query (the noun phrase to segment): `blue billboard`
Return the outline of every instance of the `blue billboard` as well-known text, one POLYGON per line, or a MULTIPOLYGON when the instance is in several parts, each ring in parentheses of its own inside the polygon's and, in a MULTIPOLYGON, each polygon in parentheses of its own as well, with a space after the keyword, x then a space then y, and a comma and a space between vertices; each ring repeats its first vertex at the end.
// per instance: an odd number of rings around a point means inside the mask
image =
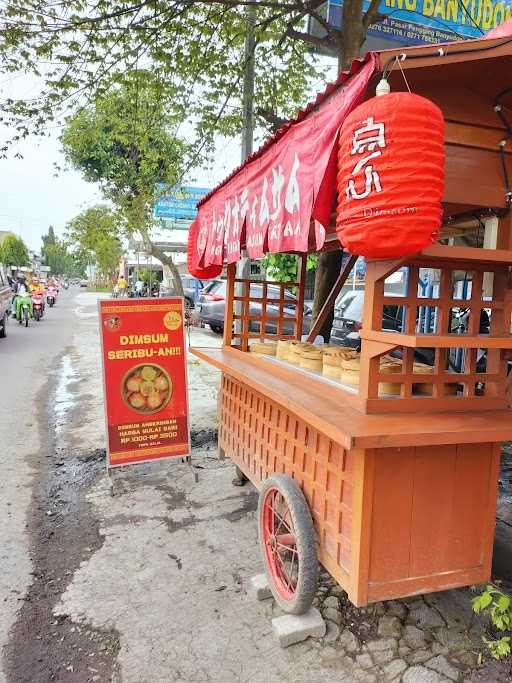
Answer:
POLYGON ((154 216, 157 218, 182 219, 188 219, 193 220, 196 216, 197 212, 196 205, 201 199, 211 191, 211 189, 185 186, 171 186, 160 183, 157 188, 160 195, 154 207, 154 216))
MULTIPOLYGON (((368 35, 387 41, 403 43, 408 45, 434 43, 481 37, 484 33, 505 21, 512 16, 512 0, 382 0, 378 11, 386 16, 384 20, 369 27, 368 35)), ((327 7, 329 23, 337 27, 341 27, 342 5, 344 0, 329 0, 327 7)), ((369 0, 363 0, 363 10, 367 10, 370 4, 369 0)))

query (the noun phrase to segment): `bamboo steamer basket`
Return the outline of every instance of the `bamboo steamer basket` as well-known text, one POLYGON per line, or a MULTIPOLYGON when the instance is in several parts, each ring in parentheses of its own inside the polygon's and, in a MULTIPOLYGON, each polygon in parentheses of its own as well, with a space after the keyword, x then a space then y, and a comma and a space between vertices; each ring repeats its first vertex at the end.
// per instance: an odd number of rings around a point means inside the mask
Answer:
POLYGON ((275 356, 277 349, 277 344, 273 342, 263 342, 259 343, 254 343, 250 345, 250 352, 255 355, 260 356, 275 356))
MULTIPOLYGON (((400 374, 402 371, 402 364, 393 359, 389 358, 386 358, 384 363, 381 363, 380 372, 388 374, 400 374)), ((400 395, 401 391, 401 384, 388 382, 381 382, 379 385, 379 396, 384 395, 400 395)))
POLYGON ((342 383, 352 386, 359 386, 360 364, 360 358, 356 353, 356 356, 341 358, 340 363, 340 379, 342 383))
POLYGON ((324 357, 333 358, 350 357, 358 354, 354 349, 348 347, 336 346, 320 346, 324 357))
POLYGON ((318 371, 322 371, 322 351, 316 350, 303 350, 300 355, 299 366, 305 369, 318 371))
MULTIPOLYGON (((415 383, 414 390, 414 394, 419 395, 426 395, 431 396, 433 393, 433 384, 431 383, 419 382, 421 383, 415 383)), ((414 373, 419 374, 434 374, 434 367, 418 362, 414 362, 413 369, 414 373)), ((457 393, 456 387, 449 386, 445 388, 447 394, 454 395, 457 393)))
POLYGON ((304 350, 313 348, 313 345, 306 342, 291 342, 288 353, 288 362, 298 366, 300 365, 300 358, 304 350))
POLYGON ((276 358, 281 360, 288 361, 289 359, 290 348, 294 340, 278 340, 277 343, 276 358))
POLYGON ((322 362, 322 373, 324 376, 340 380, 341 372, 341 358, 338 356, 327 356, 323 355, 322 362))
POLYGON ((342 347, 329 346, 331 347, 322 347, 322 375, 339 380, 340 380, 341 366, 341 360, 348 351, 342 347))

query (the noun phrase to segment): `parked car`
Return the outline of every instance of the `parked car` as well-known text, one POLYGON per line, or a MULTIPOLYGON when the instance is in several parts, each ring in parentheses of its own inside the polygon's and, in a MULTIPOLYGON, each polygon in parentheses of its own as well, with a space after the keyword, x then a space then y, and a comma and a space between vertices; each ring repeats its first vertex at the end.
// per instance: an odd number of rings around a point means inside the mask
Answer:
POLYGON ((0 266, 0 338, 5 338, 7 333, 7 326, 12 298, 12 291, 2 266, 0 266))
MULTIPOLYGON (((357 348, 360 343, 359 331, 362 325, 364 298, 364 290, 355 290, 346 293, 336 308, 335 312, 331 337, 331 343, 357 348)), ((385 305, 383 312, 382 329, 385 331, 402 331, 403 310, 403 306, 391 305, 385 305)))
MULTIPOLYGON (((219 279, 210 282, 202 291, 197 305, 199 310, 199 318, 202 323, 209 326, 216 333, 222 333, 224 328, 224 318, 227 282, 219 279)), ((269 285, 267 289, 267 299, 276 300, 275 304, 267 303, 266 312, 267 318, 265 326, 265 332, 271 334, 277 333, 277 319, 279 312, 280 286, 269 285)), ((284 316, 291 319, 295 318, 295 313, 297 298, 290 292, 286 292, 283 310, 284 316)), ((302 334, 307 334, 311 325, 311 310, 308 306, 304 306, 302 334)), ((263 297, 263 285, 253 282, 250 287, 250 296, 256 299, 263 297)), ((253 316, 260 316, 262 312, 262 304, 257 301, 250 301, 249 314, 253 316)), ((283 334, 294 334, 294 325, 291 321, 283 323, 282 330, 283 334)), ((256 320, 250 320, 249 325, 250 332, 260 332, 260 322, 256 320)))
POLYGON ((80 288, 87 288, 89 284, 88 281, 89 280, 82 279, 79 283, 80 288))
MULTIPOLYGON (((203 281, 187 274, 182 274, 181 278, 184 291, 185 305, 192 310, 200 297, 201 292, 207 284, 207 281, 203 281)), ((161 284, 160 287, 160 297, 170 296, 174 295, 174 290, 161 284)))

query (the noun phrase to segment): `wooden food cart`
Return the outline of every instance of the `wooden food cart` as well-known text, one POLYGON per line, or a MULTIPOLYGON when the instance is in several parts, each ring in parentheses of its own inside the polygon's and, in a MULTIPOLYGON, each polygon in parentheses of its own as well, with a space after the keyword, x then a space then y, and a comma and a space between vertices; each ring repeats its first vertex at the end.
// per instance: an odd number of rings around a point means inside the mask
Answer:
MULTIPOLYGON (((508 350, 512 349, 511 310, 512 221, 509 209, 512 149, 507 107, 512 106, 512 39, 502 38, 380 52, 360 61, 203 201, 189 240, 189 266, 218 269, 227 263, 227 293, 223 348, 192 350, 194 354, 221 369, 219 448, 260 490, 259 524, 263 555, 274 596, 285 610, 296 613, 308 609, 316 586, 316 557, 347 592, 354 605, 479 583, 490 577, 501 441, 512 438, 512 423, 507 394, 508 350), (305 251, 342 249, 335 232, 333 150, 324 153, 324 174, 304 172, 304 182, 316 182, 308 217, 311 227, 296 252, 302 254, 296 283, 276 283, 237 275, 236 262, 244 249, 258 258, 265 249, 292 251, 285 239, 278 249, 272 242, 272 218, 262 239, 249 228, 251 204, 240 220, 230 210, 244 203, 243 187, 258 175, 270 187, 278 154, 307 155, 307 138, 333 117, 332 110, 372 97, 384 71, 393 92, 409 89, 437 103, 445 118, 446 169, 442 227, 439 241, 411 257, 367 262, 358 385, 276 357, 271 342, 300 339, 303 330, 305 251), (383 309, 387 306, 402 307, 403 323, 400 331, 382 330, 383 309), (390 294, 384 283, 397 270, 406 274, 403 292, 390 294), (425 293, 419 285, 428 272, 437 284, 425 293), (426 306, 434 322, 425 327, 418 322, 426 306), (417 363, 417 350, 428 351, 432 363, 417 363), (466 324, 454 330, 453 321, 464 308, 466 324), (490 322, 485 334, 479 326, 486 311, 490 322), (223 218, 218 206, 230 205, 223 218), (314 202, 322 194, 324 210, 314 202), (323 210, 326 233, 319 227, 323 210), (296 300, 287 295, 295 288, 296 300)), ((349 258, 309 336, 313 340, 355 261, 349 258)), ((309 365, 315 368, 315 351, 309 365)))

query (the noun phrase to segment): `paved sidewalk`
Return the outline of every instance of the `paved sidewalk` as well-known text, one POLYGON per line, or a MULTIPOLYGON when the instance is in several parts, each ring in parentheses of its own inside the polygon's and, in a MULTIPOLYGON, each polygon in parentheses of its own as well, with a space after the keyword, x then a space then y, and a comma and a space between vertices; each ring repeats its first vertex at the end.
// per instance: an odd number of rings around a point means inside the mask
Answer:
MULTIPOLYGON (((350 606, 342 589, 323 573, 315 603, 327 621, 327 634, 281 650, 272 633, 271 618, 279 613, 272 600, 258 602, 250 595, 250 578, 263 570, 258 546, 255 513, 258 497, 252 486, 232 488, 233 466, 217 459, 215 442, 218 372, 190 355, 188 359, 192 429, 194 441, 193 468, 183 462, 145 464, 113 471, 112 482, 98 462, 92 484, 80 491, 81 514, 97 537, 91 540, 76 539, 81 560, 68 569, 64 563, 61 574, 68 576, 52 610, 56 629, 62 627, 65 641, 82 632, 92 633, 98 648, 85 658, 75 657, 70 647, 68 660, 62 662, 61 680, 122 680, 127 682, 164 681, 195 683, 206 681, 261 683, 340 683, 394 681, 406 683, 443 683, 463 680, 483 650, 482 638, 487 621, 471 614, 471 590, 460 590, 373 605, 361 610, 350 606), (96 656, 111 658, 109 679, 97 669, 96 656)), ((68 384, 75 404, 60 432, 60 447, 83 458, 105 446, 96 321, 92 302, 84 305, 70 353, 74 373, 68 384)), ((196 345, 218 345, 221 339, 208 331, 193 330, 196 345)))

